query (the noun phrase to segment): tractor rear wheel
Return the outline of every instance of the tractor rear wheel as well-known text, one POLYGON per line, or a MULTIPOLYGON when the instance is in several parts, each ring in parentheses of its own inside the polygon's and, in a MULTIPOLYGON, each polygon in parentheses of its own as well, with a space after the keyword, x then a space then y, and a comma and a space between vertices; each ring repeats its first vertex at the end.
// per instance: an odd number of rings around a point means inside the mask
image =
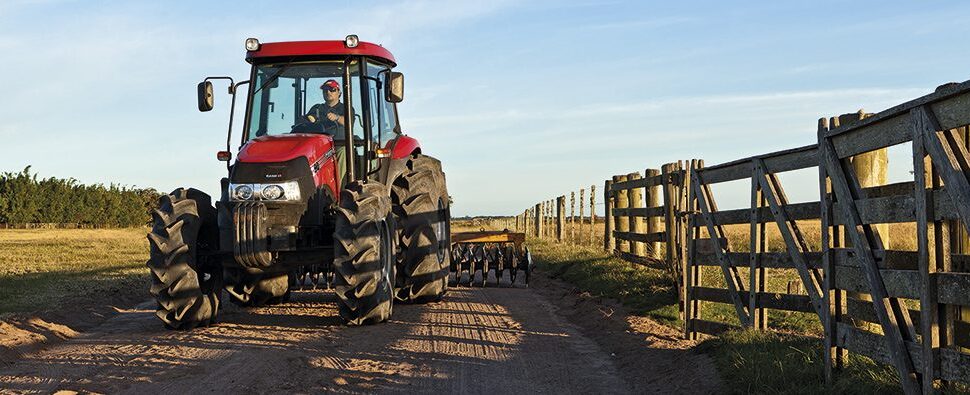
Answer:
POLYGON ((364 183, 358 181, 349 184, 342 190, 334 233, 334 287, 339 300, 339 313, 349 325, 373 324, 386 321, 392 313, 393 301, 393 280, 395 276, 395 224, 391 212, 391 202, 383 185, 372 181, 364 183))
POLYGON ((151 273, 150 293, 155 297, 157 304, 156 316, 168 327, 174 329, 189 329, 199 326, 207 326, 213 322, 218 313, 222 283, 222 269, 219 262, 207 253, 218 249, 218 230, 215 210, 208 195, 195 189, 180 188, 159 199, 159 208, 153 212, 153 227, 147 236, 150 244, 150 257, 147 263, 151 273))
POLYGON ((399 256, 399 267, 403 272, 396 291, 398 300, 419 303, 440 300, 446 292, 448 284, 448 274, 451 258, 450 235, 450 218, 445 177, 439 160, 419 154, 408 161, 406 172, 393 183, 392 188, 393 211, 400 227, 399 242, 401 249, 399 256))
POLYGON ((287 273, 276 273, 257 275, 247 273, 239 269, 225 269, 225 288, 234 304, 245 307, 252 307, 277 304, 286 300, 289 294, 289 277, 287 273))

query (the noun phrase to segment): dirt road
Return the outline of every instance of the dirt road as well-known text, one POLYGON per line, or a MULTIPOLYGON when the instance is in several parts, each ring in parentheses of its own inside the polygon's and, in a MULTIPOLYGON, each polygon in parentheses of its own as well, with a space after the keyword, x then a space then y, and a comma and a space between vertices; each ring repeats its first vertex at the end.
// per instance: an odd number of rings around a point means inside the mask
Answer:
POLYGON ((107 393, 200 393, 327 392, 350 393, 398 392, 427 393, 630 393, 635 392, 700 393, 717 391, 719 382, 707 357, 689 352, 670 330, 625 320, 585 301, 579 301, 555 281, 539 278, 530 289, 454 288, 443 302, 426 305, 399 305, 388 324, 359 328, 343 327, 337 313, 334 294, 322 291, 297 292, 289 303, 277 306, 248 309, 226 306, 218 326, 187 332, 166 331, 152 314, 150 302, 120 313, 101 324, 70 339, 24 355, 0 366, 0 392, 54 392, 60 390, 107 393), (684 377, 698 378, 685 384, 684 377))

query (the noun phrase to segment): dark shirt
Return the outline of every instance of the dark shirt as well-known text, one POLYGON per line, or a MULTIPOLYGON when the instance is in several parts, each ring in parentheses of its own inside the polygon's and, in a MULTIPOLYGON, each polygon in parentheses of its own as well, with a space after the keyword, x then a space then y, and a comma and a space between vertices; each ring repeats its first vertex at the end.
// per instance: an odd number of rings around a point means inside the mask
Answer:
MULTIPOLYGON (((345 115, 345 110, 343 102, 338 102, 335 106, 331 107, 324 103, 315 104, 310 109, 306 115, 311 115, 316 119, 315 124, 322 125, 323 129, 323 133, 333 136, 336 139, 344 139, 344 127, 335 121, 332 121, 327 118, 327 113, 333 113, 339 117, 345 115)), ((344 117, 346 123, 348 121, 347 117, 344 117)))

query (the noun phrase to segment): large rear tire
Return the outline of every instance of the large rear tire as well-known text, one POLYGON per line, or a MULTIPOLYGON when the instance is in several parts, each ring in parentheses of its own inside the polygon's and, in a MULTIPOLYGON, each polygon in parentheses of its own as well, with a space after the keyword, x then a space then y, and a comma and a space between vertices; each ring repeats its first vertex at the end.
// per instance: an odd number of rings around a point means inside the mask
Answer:
POLYGON ((151 273, 151 283, 150 292, 157 301, 156 315, 170 329, 188 329, 213 323, 218 313, 222 283, 222 268, 218 261, 205 253, 215 251, 218 247, 218 230, 215 210, 208 195, 195 189, 180 188, 159 199, 159 208, 153 212, 153 227, 147 236, 150 244, 150 258, 147 263, 151 273))
POLYGON ((394 181, 392 188, 393 211, 400 227, 399 242, 401 249, 399 256, 399 266, 403 276, 398 280, 396 293, 397 299, 405 302, 420 303, 441 300, 448 288, 448 272, 451 260, 450 235, 450 218, 445 177, 439 160, 419 154, 407 161, 407 170, 403 175, 394 181))
POLYGON ((365 325, 386 321, 392 313, 393 301, 393 280, 395 276, 395 245, 393 237, 395 229, 390 200, 383 185, 373 181, 365 183, 357 181, 349 184, 342 190, 334 234, 334 287, 339 300, 339 313, 348 325, 365 325))

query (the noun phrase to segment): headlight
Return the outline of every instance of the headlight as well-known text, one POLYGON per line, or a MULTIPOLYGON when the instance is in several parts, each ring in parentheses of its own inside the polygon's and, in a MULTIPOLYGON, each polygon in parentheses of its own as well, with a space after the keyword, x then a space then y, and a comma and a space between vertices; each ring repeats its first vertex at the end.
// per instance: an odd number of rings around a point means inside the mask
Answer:
POLYGON ((238 185, 233 188, 233 197, 237 200, 248 200, 252 199, 253 195, 253 188, 249 185, 238 185))
POLYGON ((288 181, 288 182, 269 184, 230 184, 229 188, 231 192, 230 196, 232 201, 270 200, 275 201, 299 201, 301 197, 298 181, 288 181))
POLYGON ((268 185, 262 189, 261 195, 263 199, 276 200, 282 198, 284 194, 284 191, 282 187, 278 185, 268 185))
POLYGON ((247 38, 245 41, 245 47, 247 51, 256 51, 260 48, 260 44, 258 40, 255 38, 247 38))
POLYGON ((357 35, 352 34, 345 37, 345 46, 348 48, 353 48, 357 47, 359 43, 359 39, 357 35))

